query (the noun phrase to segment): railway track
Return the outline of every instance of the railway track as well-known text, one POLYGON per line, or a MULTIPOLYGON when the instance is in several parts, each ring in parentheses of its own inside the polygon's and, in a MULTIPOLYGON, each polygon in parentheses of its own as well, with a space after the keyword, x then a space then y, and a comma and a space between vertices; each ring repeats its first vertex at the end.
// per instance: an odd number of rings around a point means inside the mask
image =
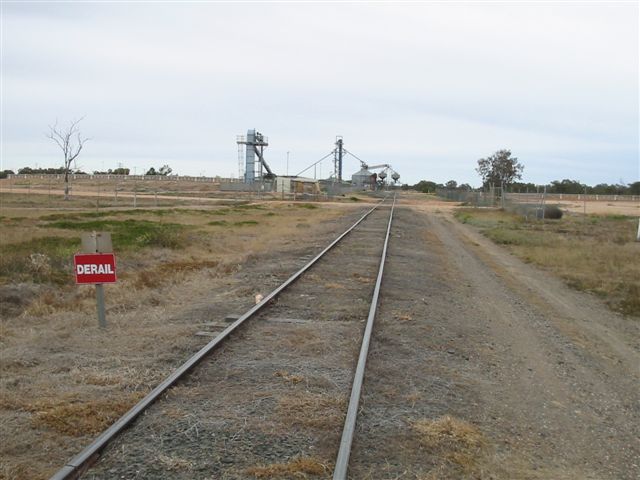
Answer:
POLYGON ((333 470, 333 479, 346 479, 368 351, 382 279, 396 198, 382 200, 297 272, 226 328, 54 475, 51 479, 90 478, 247 478, 273 469, 291 473, 333 470), (226 341, 233 333, 234 341, 226 341))

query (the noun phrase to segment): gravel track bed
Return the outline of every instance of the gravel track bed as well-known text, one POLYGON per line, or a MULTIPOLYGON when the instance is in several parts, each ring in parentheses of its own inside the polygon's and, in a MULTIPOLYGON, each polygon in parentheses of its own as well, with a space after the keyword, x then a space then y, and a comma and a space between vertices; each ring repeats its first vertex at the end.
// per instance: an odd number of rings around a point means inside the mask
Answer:
POLYGON ((229 479, 252 478, 249 469, 274 464, 285 464, 297 458, 312 458, 320 465, 330 465, 337 449, 356 359, 377 271, 389 209, 383 208, 373 214, 305 275, 221 348, 139 419, 134 426, 108 447, 100 461, 83 478, 220 478, 229 479))

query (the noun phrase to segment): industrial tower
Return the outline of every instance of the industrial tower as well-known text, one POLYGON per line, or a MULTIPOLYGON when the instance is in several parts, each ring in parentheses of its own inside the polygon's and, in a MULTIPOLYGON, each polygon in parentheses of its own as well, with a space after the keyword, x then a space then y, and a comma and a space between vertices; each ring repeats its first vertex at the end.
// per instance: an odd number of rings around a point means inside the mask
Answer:
POLYGON ((273 179, 275 176, 270 168, 264 159, 264 147, 268 146, 268 138, 264 136, 259 132, 254 129, 247 131, 246 137, 242 135, 237 136, 237 142, 239 150, 239 178, 244 177, 244 183, 251 184, 257 180, 269 179, 273 179), (242 170, 242 154, 243 148, 245 151, 245 163, 244 174, 242 170), (263 176, 263 166, 267 170, 267 174, 263 176), (258 158, 256 163, 256 154, 258 158))

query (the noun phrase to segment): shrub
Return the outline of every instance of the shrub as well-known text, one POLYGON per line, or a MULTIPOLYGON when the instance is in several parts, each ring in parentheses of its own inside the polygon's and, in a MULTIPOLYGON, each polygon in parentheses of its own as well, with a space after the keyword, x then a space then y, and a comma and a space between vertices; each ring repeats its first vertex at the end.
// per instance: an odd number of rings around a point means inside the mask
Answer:
POLYGON ((563 214, 562 210, 558 206, 552 205, 544 205, 544 209, 538 208, 536 212, 536 217, 542 219, 542 218, 547 219, 558 219, 562 218, 563 214), (543 214, 543 209, 544 211, 544 217, 543 214))

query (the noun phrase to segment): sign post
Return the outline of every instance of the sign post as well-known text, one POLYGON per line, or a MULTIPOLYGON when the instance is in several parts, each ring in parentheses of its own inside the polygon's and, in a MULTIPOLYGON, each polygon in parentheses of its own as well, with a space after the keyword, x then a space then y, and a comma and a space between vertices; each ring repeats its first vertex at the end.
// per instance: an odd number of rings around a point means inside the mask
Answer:
POLYGON ((104 296, 104 284, 96 284, 97 311, 99 327, 102 328, 106 328, 106 318, 104 296))
POLYGON ((79 253, 74 256, 74 267, 77 284, 95 284, 97 305, 98 323, 101 328, 106 328, 105 302, 104 299, 104 283, 115 283, 117 279, 116 276, 116 267, 115 254, 105 252, 112 252, 111 237, 110 233, 102 232, 94 232, 89 234, 83 234, 82 239, 82 245, 84 253, 79 253))

